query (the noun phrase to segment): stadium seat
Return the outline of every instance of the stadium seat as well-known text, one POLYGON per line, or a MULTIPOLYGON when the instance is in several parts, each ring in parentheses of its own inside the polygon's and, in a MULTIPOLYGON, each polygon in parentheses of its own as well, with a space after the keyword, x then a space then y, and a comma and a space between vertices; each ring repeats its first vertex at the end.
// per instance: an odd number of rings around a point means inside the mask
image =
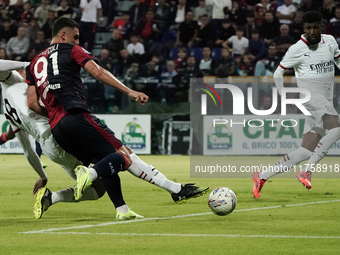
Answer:
POLYGON ((203 57, 203 52, 202 54, 203 48, 192 48, 190 52, 190 56, 192 56, 196 58, 197 59, 202 59, 203 57))
POLYGON ((176 33, 178 32, 174 31, 165 31, 163 34, 162 38, 162 42, 167 43, 171 42, 175 42, 176 40, 176 33))
POLYGON ((212 57, 213 59, 217 59, 220 58, 221 54, 221 48, 213 48, 212 53, 212 57))
POLYGON ((177 52, 178 54, 178 48, 176 47, 172 48, 171 47, 169 54, 169 59, 172 60, 177 59, 178 57, 177 52))

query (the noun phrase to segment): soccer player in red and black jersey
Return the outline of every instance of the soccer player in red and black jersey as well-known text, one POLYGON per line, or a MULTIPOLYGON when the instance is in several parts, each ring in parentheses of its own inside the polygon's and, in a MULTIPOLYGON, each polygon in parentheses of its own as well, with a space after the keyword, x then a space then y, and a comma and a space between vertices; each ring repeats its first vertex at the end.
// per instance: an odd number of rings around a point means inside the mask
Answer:
POLYGON ((88 52, 78 45, 79 41, 79 28, 78 23, 71 19, 62 17, 56 20, 53 26, 52 42, 49 48, 38 54, 27 68, 27 82, 30 86, 28 90, 28 105, 31 109, 36 110, 37 97, 40 97, 48 112, 51 129, 54 137, 61 147, 87 165, 92 162, 97 162, 93 168, 87 168, 83 166, 76 167, 77 183, 75 190, 75 197, 78 201, 83 191, 95 180, 100 177, 105 186, 109 196, 116 207, 118 219, 126 219, 143 217, 129 210, 123 199, 118 172, 127 169, 136 176, 165 189, 170 192, 174 201, 179 202, 184 201, 189 198, 196 197, 207 192, 208 188, 203 189, 190 184, 182 185, 171 181, 153 167, 144 162, 119 140, 115 136, 113 131, 101 123, 99 119, 90 114, 89 108, 85 101, 85 97, 80 76, 80 68, 82 67, 101 82, 117 89, 128 95, 131 99, 144 104, 149 100, 145 94, 130 89, 123 84, 109 72, 97 65, 97 60, 88 52))

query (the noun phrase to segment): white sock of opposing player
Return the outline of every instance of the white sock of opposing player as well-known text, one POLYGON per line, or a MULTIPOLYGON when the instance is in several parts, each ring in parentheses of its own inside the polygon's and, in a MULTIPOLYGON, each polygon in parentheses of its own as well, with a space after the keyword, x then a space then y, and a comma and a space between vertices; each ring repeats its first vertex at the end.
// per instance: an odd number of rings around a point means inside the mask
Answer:
POLYGON ((267 170, 268 171, 263 171, 259 173, 259 177, 262 179, 268 179, 278 174, 289 170, 296 165, 305 160, 306 160, 311 157, 312 153, 312 152, 303 147, 299 147, 298 149, 285 155, 284 157, 273 165, 272 168, 267 170))
MULTIPOLYGON (((54 204, 60 202, 75 202, 74 197, 74 192, 73 188, 68 188, 68 189, 52 192, 52 198, 51 196, 52 204, 54 204)), ((84 191, 83 195, 80 200, 81 201, 92 200, 96 200, 99 198, 97 193, 95 189, 91 187, 89 187, 84 191)))
POLYGON ((329 130, 328 132, 319 142, 311 156, 307 164, 307 167, 302 171, 308 171, 312 169, 312 165, 314 168, 314 165, 318 163, 328 152, 328 150, 340 137, 340 127, 339 127, 329 130))
POLYGON ((180 183, 176 183, 167 179, 164 175, 152 166, 147 164, 143 161, 134 153, 133 152, 130 156, 132 163, 128 170, 133 175, 153 184, 157 185, 157 186, 166 190, 171 193, 176 193, 180 192, 181 188, 181 184, 180 183))

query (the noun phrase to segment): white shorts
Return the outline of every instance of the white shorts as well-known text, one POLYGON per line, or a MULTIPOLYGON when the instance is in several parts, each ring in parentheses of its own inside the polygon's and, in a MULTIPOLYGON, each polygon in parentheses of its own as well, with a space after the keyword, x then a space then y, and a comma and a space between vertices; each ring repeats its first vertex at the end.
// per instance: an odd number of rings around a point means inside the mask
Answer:
POLYGON ((305 107, 311 114, 310 116, 305 116, 305 123, 304 127, 303 134, 305 134, 309 132, 316 133, 322 136, 324 136, 326 130, 323 125, 323 122, 322 117, 326 114, 335 116, 339 116, 338 112, 335 109, 333 105, 333 100, 331 99, 328 100, 324 98, 311 98, 307 103, 303 104, 305 107))
POLYGON ((82 163, 75 158, 75 157, 63 150, 55 140, 51 132, 51 130, 46 130, 42 136, 43 138, 39 139, 38 143, 40 143, 43 153, 52 161, 60 165, 66 172, 69 176, 75 180, 76 180, 76 176, 74 172, 74 170, 77 166, 81 164, 82 163))

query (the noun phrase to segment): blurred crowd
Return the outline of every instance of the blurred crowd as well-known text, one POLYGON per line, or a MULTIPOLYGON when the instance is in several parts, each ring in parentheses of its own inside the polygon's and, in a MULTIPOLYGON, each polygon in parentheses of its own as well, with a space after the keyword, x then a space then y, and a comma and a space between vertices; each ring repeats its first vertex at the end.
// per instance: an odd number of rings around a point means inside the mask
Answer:
MULTIPOLYGON (((52 26, 55 19, 64 16, 77 20, 80 24, 80 45, 92 53, 95 48, 100 50, 97 57, 101 66, 110 71, 129 87, 145 92, 151 100, 169 104, 176 102, 187 102, 190 79, 194 77, 214 76, 222 78, 230 76, 271 76, 288 48, 300 39, 303 33, 302 16, 306 11, 317 10, 322 13, 324 20, 323 33, 332 34, 340 44, 340 4, 332 0, 238 0, 133 0, 128 11, 120 12, 117 8, 119 3, 114 0, 0 0, 0 59, 9 59, 31 61, 37 53, 48 47, 51 38, 52 26), (98 48, 95 36, 99 33, 111 33, 111 37, 98 48)), ((114 99, 116 103, 108 112, 117 112, 128 105, 128 100, 112 89, 105 88, 101 83, 86 86, 90 107, 91 103, 100 102, 102 109, 96 109, 106 114, 109 106, 104 102, 114 99)))

